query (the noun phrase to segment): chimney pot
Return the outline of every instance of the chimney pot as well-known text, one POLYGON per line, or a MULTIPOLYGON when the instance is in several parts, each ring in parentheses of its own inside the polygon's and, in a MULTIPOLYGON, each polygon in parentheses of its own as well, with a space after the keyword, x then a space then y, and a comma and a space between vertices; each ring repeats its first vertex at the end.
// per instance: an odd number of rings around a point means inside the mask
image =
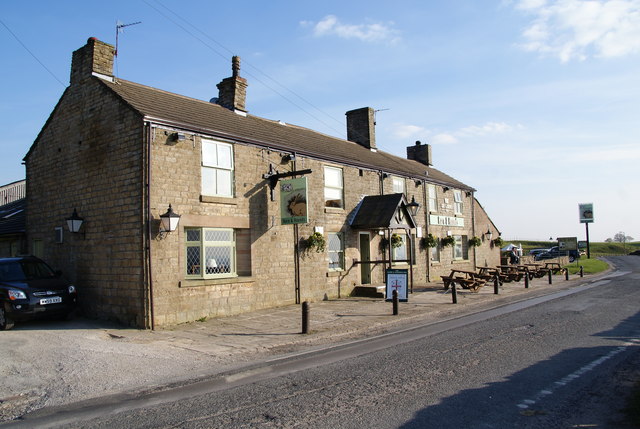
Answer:
POLYGON ((240 77, 240 64, 241 60, 239 56, 232 56, 232 76, 224 79, 217 85, 219 93, 216 103, 226 108, 242 114, 246 114, 246 89, 248 85, 246 79, 240 77))
POLYGON ((420 141, 416 141, 414 146, 407 146, 407 159, 417 161, 425 165, 430 166, 432 165, 431 145, 428 144, 422 145, 420 141))
POLYGON ((346 112, 347 120, 347 139, 373 151, 377 151, 375 139, 375 113, 373 109, 368 107, 353 110, 346 112))

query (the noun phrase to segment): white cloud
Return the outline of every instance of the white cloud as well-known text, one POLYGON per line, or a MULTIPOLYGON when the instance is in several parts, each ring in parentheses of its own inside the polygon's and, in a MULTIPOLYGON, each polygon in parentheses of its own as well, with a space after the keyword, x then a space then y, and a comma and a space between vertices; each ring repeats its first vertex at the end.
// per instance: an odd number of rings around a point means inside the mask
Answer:
POLYGON ((394 123, 392 126, 392 135, 396 138, 405 140, 409 138, 413 138, 418 137, 426 132, 425 128, 419 126, 407 124, 398 123, 394 123))
POLYGON ((397 139, 406 140, 414 138, 418 139, 427 137, 431 144, 451 145, 459 143, 461 139, 500 134, 523 128, 521 125, 513 126, 503 122, 487 122, 486 124, 478 126, 474 125, 462 128, 456 131, 450 132, 442 132, 435 134, 427 129, 416 125, 401 123, 396 123, 392 124, 391 131, 392 136, 397 139))
POLYGON ((471 126, 463 128, 456 133, 459 136, 463 137, 482 136, 492 134, 499 134, 513 130, 511 126, 503 122, 498 123, 496 122, 489 122, 481 126, 471 126))
POLYGON ((400 40, 399 32, 392 27, 393 23, 389 25, 379 23, 357 24, 343 24, 335 15, 329 15, 314 25, 309 21, 304 21, 300 23, 304 26, 308 26, 313 25, 313 34, 317 37, 329 36, 333 35, 345 39, 357 39, 366 42, 384 42, 392 44, 400 40))
POLYGON ((591 56, 606 58, 623 56, 640 53, 640 0, 559 0, 555 1, 537 0, 519 0, 514 7, 518 9, 534 15, 534 21, 522 32, 526 42, 521 46, 526 50, 538 52, 544 55, 557 56, 563 63, 574 59, 583 60, 591 56))
POLYGON ((431 139, 431 140, 433 144, 442 145, 454 144, 458 143, 458 139, 454 136, 450 134, 444 133, 439 133, 441 134, 434 135, 431 139))

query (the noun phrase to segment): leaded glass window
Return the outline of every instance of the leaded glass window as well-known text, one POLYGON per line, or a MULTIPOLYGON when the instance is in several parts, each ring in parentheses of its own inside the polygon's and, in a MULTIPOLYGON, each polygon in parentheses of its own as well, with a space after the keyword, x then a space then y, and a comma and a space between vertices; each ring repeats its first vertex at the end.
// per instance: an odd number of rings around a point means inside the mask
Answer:
POLYGON ((213 228, 185 228, 186 238, 186 246, 187 276, 203 278, 228 277, 236 276, 236 253, 235 234, 233 229, 213 228))

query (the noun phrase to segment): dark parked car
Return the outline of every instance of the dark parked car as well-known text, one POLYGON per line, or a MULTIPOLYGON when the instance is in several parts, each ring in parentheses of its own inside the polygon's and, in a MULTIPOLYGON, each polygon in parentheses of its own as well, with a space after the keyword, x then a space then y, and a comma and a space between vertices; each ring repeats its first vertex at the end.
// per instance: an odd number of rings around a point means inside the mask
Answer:
POLYGON ((556 258, 562 256, 569 256, 569 262, 574 262, 578 258, 579 258, 577 250, 566 251, 564 250, 559 250, 559 246, 554 246, 546 251, 537 254, 534 259, 537 261, 541 260, 550 259, 556 258))
POLYGON ((534 249, 531 249, 529 252, 530 255, 535 257, 537 255, 544 252, 547 252, 551 249, 545 248, 538 248, 534 249))
POLYGON ((59 271, 53 271, 44 261, 32 256, 0 258, 0 330, 12 329, 15 321, 22 321, 45 317, 51 317, 66 319, 74 312, 77 302, 77 294, 75 286, 64 279, 59 271))

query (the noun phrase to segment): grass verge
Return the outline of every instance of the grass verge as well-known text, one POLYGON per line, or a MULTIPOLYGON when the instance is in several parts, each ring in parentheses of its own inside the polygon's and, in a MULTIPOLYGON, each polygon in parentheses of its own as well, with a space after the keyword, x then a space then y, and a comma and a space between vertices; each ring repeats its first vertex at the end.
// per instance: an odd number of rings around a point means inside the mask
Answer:
POLYGON ((580 270, 580 266, 583 266, 583 270, 584 274, 594 274, 602 272, 608 269, 609 265, 605 262, 601 260, 597 259, 587 259, 583 257, 575 262, 564 266, 569 270, 569 274, 578 274, 580 270))

